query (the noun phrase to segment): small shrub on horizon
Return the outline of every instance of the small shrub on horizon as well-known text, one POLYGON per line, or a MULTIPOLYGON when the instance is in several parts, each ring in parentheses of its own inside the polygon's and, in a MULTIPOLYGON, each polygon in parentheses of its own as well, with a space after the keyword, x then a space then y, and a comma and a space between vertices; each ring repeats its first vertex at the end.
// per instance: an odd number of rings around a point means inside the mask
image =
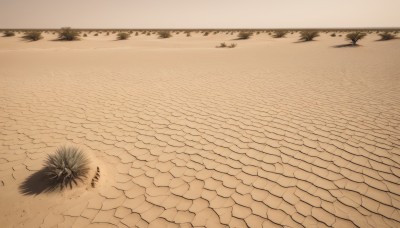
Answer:
POLYGON ((130 34, 129 33, 121 32, 117 34, 117 39, 120 40, 127 40, 130 36, 130 34))
POLYGON ((318 37, 319 36, 319 32, 317 31, 304 31, 300 32, 300 40, 303 41, 307 42, 308 41, 313 41, 315 37, 318 37))
POLYGON ((26 32, 22 38, 29 41, 37 41, 43 38, 41 34, 41 32, 37 31, 32 31, 30 32, 26 32))
POLYGON ((171 31, 159 31, 158 33, 158 37, 163 39, 172 37, 171 33, 169 32, 171 31))
POLYGON ((274 38, 284 38, 288 32, 286 31, 275 31, 273 35, 274 38))
POLYGON ((224 41, 222 44, 221 42, 219 46, 216 46, 216 48, 234 48, 238 45, 234 43, 233 43, 228 46, 224 41))
POLYGON ((251 32, 243 32, 243 31, 238 34, 238 39, 248 39, 254 34, 251 32))
POLYGON ((97 33, 95 34, 94 35, 94 36, 98 36, 100 34, 97 33))
POLYGON ((57 149, 56 153, 48 156, 45 164, 46 168, 46 174, 55 188, 59 188, 62 189, 69 186, 72 188, 73 184, 77 185, 79 181, 83 182, 87 175, 89 171, 89 165, 90 161, 87 157, 82 151, 75 147, 61 147, 57 149))
POLYGON ((336 33, 333 33, 329 36, 333 37, 336 37, 336 33))
POLYGON ((205 32, 204 35, 204 36, 208 36, 209 34, 209 32, 205 32))
POLYGON ((4 37, 10 37, 15 36, 15 32, 11 31, 5 31, 4 33, 4 37))
POLYGON ((59 31, 58 38, 58 40, 68 41, 72 41, 80 39, 79 38, 79 32, 68 27, 64 27, 66 28, 61 28, 61 31, 59 31))
POLYGON ((87 37, 87 36, 86 32, 84 35, 83 33, 83 37, 87 37))
POLYGON ((351 41, 353 46, 357 45, 357 42, 362 39, 367 35, 366 33, 358 32, 352 32, 354 33, 350 33, 346 35, 346 40, 347 40, 351 41))
POLYGON ((384 41, 391 40, 396 38, 396 35, 393 34, 388 32, 383 32, 385 33, 377 34, 381 37, 380 41, 384 41))
POLYGON ((226 43, 224 41, 222 44, 221 42, 219 46, 216 47, 219 48, 223 48, 227 47, 226 43))

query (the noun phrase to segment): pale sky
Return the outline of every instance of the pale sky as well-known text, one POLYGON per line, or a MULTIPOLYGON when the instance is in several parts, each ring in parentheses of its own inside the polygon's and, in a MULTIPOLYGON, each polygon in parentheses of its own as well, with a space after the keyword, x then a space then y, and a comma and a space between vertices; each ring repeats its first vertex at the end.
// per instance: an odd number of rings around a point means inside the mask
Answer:
POLYGON ((400 0, 0 0, 0 28, 57 28, 69 26, 75 28, 300 28, 359 27, 400 27, 400 0))

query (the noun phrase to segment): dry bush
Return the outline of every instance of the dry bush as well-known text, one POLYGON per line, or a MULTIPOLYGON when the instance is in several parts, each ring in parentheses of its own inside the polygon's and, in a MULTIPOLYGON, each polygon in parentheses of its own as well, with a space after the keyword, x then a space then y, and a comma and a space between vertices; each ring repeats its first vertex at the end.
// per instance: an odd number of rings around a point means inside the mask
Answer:
POLYGON ((273 37, 276 38, 284 38, 288 32, 287 31, 283 31, 277 30, 279 31, 274 31, 273 37))
POLYGON ((64 27, 66 28, 61 28, 61 31, 59 31, 58 38, 58 40, 71 41, 78 40, 79 38, 79 32, 68 27, 64 27))
POLYGON ((357 45, 357 42, 362 39, 367 35, 366 33, 358 32, 353 32, 346 35, 346 40, 348 40, 352 42, 352 45, 357 45))
POLYGON ((125 32, 121 32, 117 34, 117 39, 120 40, 127 40, 130 36, 130 34, 125 32))
POLYGON ((319 36, 319 32, 317 31, 304 31, 300 32, 300 40, 303 41, 307 42, 308 41, 313 41, 314 39, 315 38, 319 36))
POLYGON ((159 31, 158 33, 158 37, 163 39, 172 37, 172 35, 170 31, 159 31))
POLYGON ((37 41, 43 38, 41 34, 41 32, 37 31, 29 31, 31 32, 26 32, 22 38, 29 41, 37 41))
POLYGON ((377 34, 381 37, 380 41, 384 41, 391 40, 396 38, 396 35, 388 32, 383 32, 385 33, 377 34))
POLYGON ((243 31, 238 34, 238 39, 248 39, 254 34, 251 32, 245 32, 243 31))
POLYGON ((4 37, 10 37, 15 36, 15 32, 11 31, 5 31, 4 33, 4 37))

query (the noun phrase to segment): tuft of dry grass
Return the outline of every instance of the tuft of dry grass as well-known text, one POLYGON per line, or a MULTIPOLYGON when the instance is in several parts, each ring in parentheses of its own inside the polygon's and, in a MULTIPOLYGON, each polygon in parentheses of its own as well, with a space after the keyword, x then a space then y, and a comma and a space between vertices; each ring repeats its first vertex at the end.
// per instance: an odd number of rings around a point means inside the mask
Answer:
POLYGON ((216 46, 216 48, 234 48, 238 45, 234 43, 233 43, 229 45, 227 45, 224 41, 222 44, 221 42, 219 46, 216 46))
POLYGON ((48 156, 45 164, 46 168, 46 174, 50 180, 55 186, 61 189, 68 186, 72 188, 73 184, 77 185, 78 180, 82 182, 87 175, 89 171, 89 165, 90 161, 87 157, 82 151, 75 147, 61 147, 57 149, 56 153, 48 156))
POLYGON ((221 42, 219 46, 216 47, 219 48, 223 48, 227 47, 226 43, 224 41, 222 44, 221 42))

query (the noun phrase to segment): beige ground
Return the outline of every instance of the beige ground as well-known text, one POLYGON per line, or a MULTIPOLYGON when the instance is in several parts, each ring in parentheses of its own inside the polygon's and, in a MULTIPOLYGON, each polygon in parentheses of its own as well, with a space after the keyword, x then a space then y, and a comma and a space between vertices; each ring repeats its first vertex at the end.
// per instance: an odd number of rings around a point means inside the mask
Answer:
POLYGON ((0 39, 0 227, 70 227, 99 226, 140 227, 192 226, 271 227, 278 226, 297 227, 324 226, 347 227, 400 227, 400 40, 376 43, 377 35, 369 35, 358 48, 336 48, 332 46, 346 43, 343 37, 332 38, 324 34, 314 42, 296 43, 296 34, 284 39, 272 39, 266 33, 245 41, 230 40, 236 37, 222 34, 205 37, 194 34, 190 39, 181 34, 170 39, 160 40, 153 36, 132 37, 129 41, 113 41, 115 35, 95 37, 91 35, 83 41, 71 42, 49 41, 55 37, 49 34, 39 42, 25 42, 16 37, 0 39), (46 193, 35 173, 41 169, 46 156, 62 145, 75 145, 83 149, 92 157, 93 165, 101 167, 101 178, 96 188, 85 186, 61 193, 46 193), (216 49, 222 41, 239 44, 236 49, 216 49))

